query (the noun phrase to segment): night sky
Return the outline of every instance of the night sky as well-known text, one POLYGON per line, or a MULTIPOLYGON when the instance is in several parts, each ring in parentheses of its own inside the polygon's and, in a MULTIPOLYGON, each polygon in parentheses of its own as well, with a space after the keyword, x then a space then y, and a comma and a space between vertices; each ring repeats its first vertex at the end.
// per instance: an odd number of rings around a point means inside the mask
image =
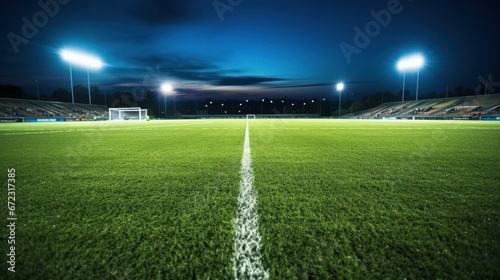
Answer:
MULTIPOLYGON (((340 80, 347 83, 345 91, 361 96, 381 91, 396 93, 402 89, 402 75, 395 66, 398 59, 407 54, 419 52, 426 56, 426 65, 420 72, 420 94, 445 91, 448 84, 452 87, 461 85, 473 88, 480 84, 480 76, 486 79, 492 74, 490 85, 500 88, 496 80, 500 81, 500 12, 493 1, 451 1, 389 0, 379 1, 357 0, 348 1, 248 0, 148 0, 144 1, 43 0, 3 3, 1 13, 0 84, 20 85, 28 94, 36 95, 36 79, 39 83, 41 95, 50 95, 55 88, 70 89, 69 65, 58 56, 62 48, 76 49, 100 57, 106 65, 103 69, 89 72, 91 85, 110 93, 118 90, 137 92, 147 89, 157 91, 164 80, 172 83, 179 98, 188 99, 215 98, 311 97, 330 96, 335 92, 333 85, 340 80)), ((73 66, 74 83, 86 86, 87 80, 86 70, 73 66)), ((408 91, 415 92, 416 73, 406 73, 408 91)))

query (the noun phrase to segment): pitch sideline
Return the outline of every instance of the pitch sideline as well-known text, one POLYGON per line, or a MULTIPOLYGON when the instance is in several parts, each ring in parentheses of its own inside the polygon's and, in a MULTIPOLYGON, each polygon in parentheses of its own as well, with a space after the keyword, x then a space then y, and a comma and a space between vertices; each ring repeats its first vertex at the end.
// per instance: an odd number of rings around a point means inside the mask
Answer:
POLYGON ((240 188, 240 193, 238 197, 238 213, 235 222, 235 237, 233 263, 234 279, 269 279, 269 275, 268 271, 264 269, 261 259, 261 238, 258 228, 258 214, 256 208, 257 194, 253 187, 254 176, 251 161, 251 156, 249 130, 249 123, 247 119, 242 162, 240 188))

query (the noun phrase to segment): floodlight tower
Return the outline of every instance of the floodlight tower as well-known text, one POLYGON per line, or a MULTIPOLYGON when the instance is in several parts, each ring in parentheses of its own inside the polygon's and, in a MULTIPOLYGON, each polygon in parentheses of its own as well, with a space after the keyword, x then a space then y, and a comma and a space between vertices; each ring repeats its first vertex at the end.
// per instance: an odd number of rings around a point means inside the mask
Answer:
POLYGON ((403 80, 402 97, 402 102, 404 102, 405 88, 405 84, 406 68, 404 66, 403 62, 400 60, 397 65, 397 67, 399 71, 403 71, 403 80))
MULTIPOLYGON (((167 114, 166 99, 166 95, 173 92, 173 86, 169 83, 163 83, 161 87, 161 90, 164 96, 164 104, 165 118, 167 118, 167 114)), ((174 107, 174 116, 175 114, 175 105, 174 107)))
POLYGON ((319 114, 321 118, 322 110, 322 101, 326 100, 320 95, 319 103, 320 101, 319 105, 320 103, 319 108, 319 114))
POLYGON ((398 70, 403 72, 403 85, 402 98, 402 102, 404 102, 405 79, 406 71, 409 70, 417 70, 417 77, 416 96, 416 100, 418 100, 419 80, 419 73, 420 69, 424 66, 425 61, 424 57, 420 54, 415 54, 410 56, 404 57, 397 62, 397 66, 398 70))
POLYGON ((38 80, 35 80, 37 88, 37 92, 38 100, 40 100, 39 87, 38 80))
POLYGON ((342 91, 345 87, 345 84, 343 82, 339 82, 338 84, 337 82, 336 88, 339 93, 339 112, 338 114, 340 119, 341 102, 341 95, 342 91))
POLYGON ((73 81, 72 76, 72 63, 82 67, 86 68, 87 72, 88 82, 89 104, 91 104, 91 92, 90 88, 89 69, 97 70, 103 68, 103 62, 98 58, 79 52, 71 50, 63 49, 60 53, 61 57, 70 64, 70 73, 71 85, 72 99, 72 103, 74 103, 73 81))

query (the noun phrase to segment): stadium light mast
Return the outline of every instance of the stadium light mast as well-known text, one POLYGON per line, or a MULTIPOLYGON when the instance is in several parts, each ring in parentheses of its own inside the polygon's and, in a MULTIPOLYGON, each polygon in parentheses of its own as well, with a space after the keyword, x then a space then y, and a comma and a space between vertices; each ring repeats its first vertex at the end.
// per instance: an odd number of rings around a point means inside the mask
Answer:
POLYGON ((69 66, 70 72, 70 84, 71 88, 72 102, 74 105, 74 91, 73 86, 72 71, 72 67, 70 62, 69 66))
MULTIPOLYGON (((166 101, 166 97, 168 94, 173 92, 173 86, 169 83, 163 83, 161 86, 161 90, 164 96, 164 106, 165 118, 167 118, 167 112, 166 101)), ((175 105, 174 107, 174 116, 175 114, 175 105)))
POLYGON ((89 104, 91 104, 91 92, 90 88, 89 69, 93 69, 97 70, 103 68, 103 62, 99 58, 92 56, 80 52, 64 49, 60 53, 61 57, 70 64, 70 75, 71 83, 72 99, 72 103, 74 103, 73 78, 72 80, 72 64, 74 64, 86 68, 87 72, 88 82, 89 104))
POLYGON ((40 100, 39 86, 38 81, 39 80, 35 80, 37 88, 37 92, 38 100, 40 100))
POLYGON ((341 102, 341 94, 343 89, 344 91, 345 85, 343 82, 339 82, 338 84, 337 82, 336 88, 339 93, 339 111, 338 115, 340 119, 341 102))
MULTIPOLYGON (((406 70, 401 70, 399 71, 403 71, 403 81, 402 96, 402 102, 404 102, 405 88, 405 82, 406 70)), ((399 70, 399 65, 398 68, 399 70)))
POLYGON ((355 93, 351 92, 351 105, 350 103, 351 111, 351 115, 352 117, 353 107, 353 94, 355 93))
POLYGON ((322 100, 323 100, 321 95, 320 93, 319 105, 320 103, 319 108, 319 114, 321 118, 321 113, 322 109, 321 104, 322 106, 322 100))
POLYGON ((173 99, 174 109, 174 118, 176 118, 176 96, 175 91, 172 90, 173 99))
POLYGON ((416 100, 418 100, 419 84, 419 76, 420 68, 424 67, 425 61, 423 55, 419 54, 416 54, 405 57, 404 57, 397 62, 397 66, 398 70, 403 72, 403 85, 402 98, 402 102, 404 102, 404 97, 405 79, 406 71, 411 70, 417 70, 417 77, 416 96, 416 100))
POLYGON ((448 97, 449 87, 449 86, 455 82, 456 81, 451 81, 453 82, 448 83, 446 89, 446 96, 445 94, 447 100, 448 97))

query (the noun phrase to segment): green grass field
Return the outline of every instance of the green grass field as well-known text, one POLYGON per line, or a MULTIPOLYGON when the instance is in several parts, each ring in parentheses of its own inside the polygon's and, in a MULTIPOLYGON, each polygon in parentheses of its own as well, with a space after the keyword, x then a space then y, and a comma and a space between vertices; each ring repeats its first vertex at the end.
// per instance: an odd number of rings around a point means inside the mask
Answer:
MULTIPOLYGON (((361 121, 250 119, 250 137, 262 250, 262 261, 272 279, 377 279, 381 278, 495 279, 500 277, 500 123, 488 122, 361 121)), ((2 187, 1 198, 0 279, 233 279, 234 220, 237 213, 241 162, 246 120, 192 120, 118 123, 100 122, 32 124, 1 124, 0 128, 2 187), (15 168, 16 273, 7 272, 8 237, 7 178, 9 168, 15 168)))

